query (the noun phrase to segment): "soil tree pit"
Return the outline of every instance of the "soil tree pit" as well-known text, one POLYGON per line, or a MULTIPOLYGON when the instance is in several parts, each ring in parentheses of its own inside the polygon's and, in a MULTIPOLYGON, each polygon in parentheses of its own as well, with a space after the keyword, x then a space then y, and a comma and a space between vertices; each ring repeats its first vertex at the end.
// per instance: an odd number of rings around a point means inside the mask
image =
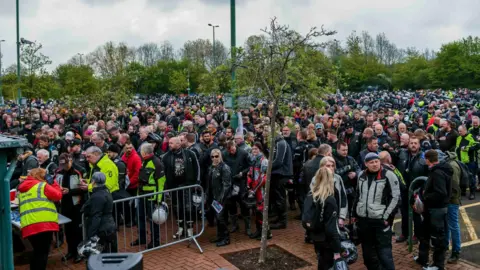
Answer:
POLYGON ((266 270, 286 270, 299 269, 307 266, 311 266, 311 264, 304 260, 292 254, 287 251, 276 245, 269 245, 267 252, 266 260, 264 264, 259 264, 258 260, 259 256, 260 248, 251 249, 234 252, 220 255, 236 267, 241 270, 255 270, 259 269, 266 270))

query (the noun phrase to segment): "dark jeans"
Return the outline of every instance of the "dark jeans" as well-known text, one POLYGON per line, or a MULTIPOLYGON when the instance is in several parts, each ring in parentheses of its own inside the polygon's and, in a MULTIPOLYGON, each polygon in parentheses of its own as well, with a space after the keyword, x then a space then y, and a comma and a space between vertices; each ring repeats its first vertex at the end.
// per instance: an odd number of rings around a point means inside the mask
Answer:
POLYGON ((140 243, 147 243, 147 238, 146 223, 148 223, 151 232, 150 237, 150 241, 156 245, 159 245, 160 240, 159 231, 160 230, 159 226, 151 220, 152 214, 154 210, 155 206, 155 202, 147 200, 151 197, 144 197, 139 199, 138 208, 138 217, 139 239, 140 243))
MULTIPOLYGON (((135 204, 133 200, 130 201, 125 203, 124 205, 125 217, 124 215, 125 220, 125 224, 132 224, 132 225, 136 223, 136 214, 135 204)), ((128 195, 129 193, 131 197, 137 196, 137 189, 127 189, 128 195)))
POLYGON ((306 196, 308 192, 306 188, 304 183, 297 183, 296 186, 296 192, 298 205, 300 209, 300 214, 304 213, 303 212, 304 203, 306 196))
POLYGON ((32 256, 30 260, 30 270, 45 270, 47 265, 48 258, 50 246, 51 245, 53 232, 43 232, 27 237, 32 246, 33 250, 32 256))
POLYGON ((318 262, 318 270, 328 270, 333 267, 334 263, 334 259, 333 258, 334 254, 332 249, 331 249, 329 244, 325 242, 314 242, 314 247, 318 262))
POLYGON ((384 221, 365 218, 360 218, 357 224, 358 226, 358 232, 362 247, 364 263, 368 270, 374 270, 381 269, 390 270, 394 270, 395 268, 393 260, 391 238, 392 240, 392 231, 391 226, 385 226, 384 221))
POLYGON ((232 215, 237 215, 237 204, 240 205, 240 211, 242 216, 244 217, 249 216, 249 212, 248 209, 245 204, 241 198, 241 197, 240 193, 239 195, 235 196, 229 198, 227 202, 228 214, 234 216, 232 215))
POLYGON ((102 252, 103 253, 117 253, 118 251, 117 241, 117 237, 116 233, 111 233, 110 235, 106 235, 101 233, 99 235, 99 244, 101 244, 104 248, 102 252))
POLYGON ((278 222, 281 223, 287 224, 287 219, 286 194, 285 185, 288 180, 289 179, 285 177, 280 175, 271 175, 271 184, 270 197, 272 208, 276 208, 277 214, 278 222))
POLYGON ((447 243, 445 234, 448 227, 447 218, 447 208, 438 208, 436 209, 426 209, 423 214, 424 219, 423 222, 423 230, 420 238, 419 253, 419 257, 418 261, 422 263, 427 263, 430 249, 430 241, 433 246, 433 265, 438 267, 440 269, 445 269, 445 258, 447 243))
POLYGON ((176 209, 175 214, 177 218, 177 220, 183 224, 184 224, 185 221, 190 222, 194 221, 194 215, 196 214, 191 202, 193 194, 190 190, 180 190, 176 192, 175 192, 171 195, 173 204, 176 205, 176 209))
POLYGON ((467 164, 468 168, 469 168, 471 173, 472 173, 472 176, 470 180, 470 186, 469 184, 470 192, 474 193, 476 190, 476 181, 475 177, 477 174, 477 163, 475 162, 471 162, 467 164))
POLYGON ((215 212, 215 216, 217 227, 217 239, 220 240, 229 240, 229 231, 226 222, 228 218, 228 212, 225 208, 219 213, 216 212, 212 206, 211 211, 215 212))
MULTIPOLYGON (((66 211, 62 211, 62 214, 72 220, 71 222, 65 224, 65 233, 66 239, 68 246, 68 253, 75 255, 77 254, 77 248, 82 240, 82 228, 79 226, 82 224, 81 215, 80 208, 81 210, 81 205, 75 205, 66 211)), ((63 207, 62 210, 66 210, 63 207)))

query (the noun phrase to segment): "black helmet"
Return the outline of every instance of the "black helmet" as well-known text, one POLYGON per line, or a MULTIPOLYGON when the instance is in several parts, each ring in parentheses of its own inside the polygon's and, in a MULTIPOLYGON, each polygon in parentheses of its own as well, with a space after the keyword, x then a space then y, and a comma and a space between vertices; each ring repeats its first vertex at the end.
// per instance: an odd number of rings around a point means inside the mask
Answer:
POLYGON ((147 141, 148 142, 157 143, 157 144, 161 143, 162 140, 160 136, 155 133, 151 132, 148 134, 147 141))
POLYGON ((348 263, 346 264, 352 264, 356 262, 358 258, 358 252, 357 248, 353 242, 349 240, 342 240, 341 243, 341 255, 343 259, 348 263))

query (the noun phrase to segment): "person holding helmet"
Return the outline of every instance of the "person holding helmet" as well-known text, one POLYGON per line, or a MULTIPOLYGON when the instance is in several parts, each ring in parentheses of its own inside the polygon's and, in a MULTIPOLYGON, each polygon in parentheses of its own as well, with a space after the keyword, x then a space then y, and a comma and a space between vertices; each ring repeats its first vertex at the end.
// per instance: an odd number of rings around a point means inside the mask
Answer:
MULTIPOLYGON (((161 161, 154 153, 154 146, 147 142, 141 145, 141 155, 143 162, 140 170, 138 184, 139 182, 138 194, 141 195, 159 192, 164 190, 164 185, 166 180, 164 171, 164 167, 161 161)), ((145 221, 146 219, 151 217, 154 210, 154 206, 158 205, 162 200, 162 194, 139 198, 138 211, 138 216, 139 238, 130 244, 132 246, 145 245, 147 238, 147 233, 145 221)), ((149 222, 150 228, 150 242, 147 246, 148 249, 160 246, 160 242, 159 227, 149 222)))
POLYGON ((61 202, 61 214, 71 219, 70 223, 65 224, 65 234, 68 246, 68 252, 64 259, 67 260, 74 258, 74 263, 77 263, 81 261, 81 257, 77 253, 77 247, 82 239, 82 230, 80 226, 82 220, 80 211, 84 201, 84 196, 86 192, 78 188, 82 178, 82 173, 74 168, 73 160, 72 156, 66 153, 62 153, 59 157, 59 167, 54 176, 55 182, 61 186, 63 195, 61 202))
POLYGON ((160 157, 165 153, 161 150, 162 140, 160 136, 152 132, 150 132, 147 137, 146 141, 151 144, 152 144, 154 148, 154 152, 155 156, 160 157))
POLYGON ((55 181, 51 184, 47 183, 45 179, 46 174, 46 170, 41 168, 34 168, 28 174, 25 180, 21 182, 18 188, 19 207, 21 230, 22 237, 28 239, 34 249, 30 261, 30 269, 46 269, 49 251, 52 239, 53 232, 59 232, 58 215, 54 202, 59 202, 62 198, 62 191, 59 185, 55 181))
POLYGON ((81 211, 84 215, 85 219, 86 233, 86 240, 96 236, 100 238, 99 242, 104 248, 104 253, 113 253, 117 252, 116 227, 113 217, 113 199, 111 194, 106 186, 107 178, 103 172, 95 172, 91 178, 92 191, 91 195, 82 208, 81 211))

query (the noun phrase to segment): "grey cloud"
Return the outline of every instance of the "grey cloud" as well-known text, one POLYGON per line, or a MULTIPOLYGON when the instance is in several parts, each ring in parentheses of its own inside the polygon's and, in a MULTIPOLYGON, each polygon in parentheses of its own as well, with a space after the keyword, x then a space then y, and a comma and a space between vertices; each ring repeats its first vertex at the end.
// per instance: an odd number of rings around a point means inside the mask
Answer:
POLYGON ((80 1, 91 6, 103 6, 116 4, 122 2, 126 0, 82 0, 80 1))
MULTIPOLYGON (((20 16, 28 16, 28 17, 32 16, 36 14, 36 10, 38 9, 40 0, 21 0, 19 6, 20 12, 20 16)), ((16 1, 12 0, 0 0, 0 15, 4 16, 8 16, 15 17, 16 15, 16 1)))

